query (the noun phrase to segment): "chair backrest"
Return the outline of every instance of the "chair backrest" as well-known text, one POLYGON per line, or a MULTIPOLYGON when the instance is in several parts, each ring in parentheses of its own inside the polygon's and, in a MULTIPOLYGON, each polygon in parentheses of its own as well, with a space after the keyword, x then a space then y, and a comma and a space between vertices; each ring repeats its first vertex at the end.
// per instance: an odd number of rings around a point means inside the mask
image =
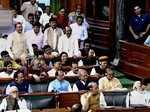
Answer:
POLYGON ((46 83, 31 83, 30 85, 33 92, 47 92, 48 90, 48 88, 49 82, 44 82, 46 83))
POLYGON ((33 93, 29 94, 22 95, 19 97, 23 97, 27 102, 27 105, 29 109, 40 109, 51 108, 55 108, 56 106, 56 95, 52 93, 33 93))
POLYGON ((73 104, 80 103, 80 93, 76 92, 69 92, 67 93, 62 93, 58 94, 59 107, 61 108, 66 107, 71 107, 73 104))
POLYGON ((106 91, 108 92, 103 92, 105 99, 105 100, 107 104, 107 106, 120 106, 125 107, 126 105, 126 97, 128 93, 128 91, 106 91))

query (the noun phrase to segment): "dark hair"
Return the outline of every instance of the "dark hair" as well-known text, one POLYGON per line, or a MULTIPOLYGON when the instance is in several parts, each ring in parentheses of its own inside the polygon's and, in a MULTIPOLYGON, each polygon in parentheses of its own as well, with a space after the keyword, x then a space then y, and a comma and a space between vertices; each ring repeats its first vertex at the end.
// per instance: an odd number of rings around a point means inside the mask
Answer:
POLYGON ((76 20, 80 19, 79 18, 83 20, 84 19, 83 16, 79 16, 81 15, 77 16, 76 20))
POLYGON ((17 22, 15 25, 15 29, 19 23, 20 24, 22 25, 22 23, 21 22, 17 22))
POLYGON ((34 47, 38 48, 38 45, 36 44, 32 44, 32 47, 34 47))
POLYGON ((62 52, 60 55, 60 59, 64 53, 65 54, 68 56, 68 53, 67 52, 62 52))
POLYGON ((24 74, 24 71, 20 69, 14 73, 14 78, 18 78, 18 74, 20 73, 24 74))
POLYGON ((28 15, 28 19, 31 15, 32 16, 34 17, 34 14, 33 13, 29 13, 28 15))
POLYGON ((45 45, 43 48, 44 53, 47 49, 52 49, 49 45, 45 45))
POLYGON ((2 51, 1 53, 1 57, 3 57, 7 55, 8 55, 10 54, 6 51, 2 51))
POLYGON ((33 25, 33 27, 38 26, 36 27, 41 27, 41 24, 38 22, 34 22, 33 25))
POLYGON ((58 72, 61 71, 65 72, 61 69, 60 69, 56 71, 55 76, 56 77, 59 75, 58 72))
POLYGON ((56 22, 57 21, 56 18, 52 17, 49 19, 49 22, 55 21, 56 22))

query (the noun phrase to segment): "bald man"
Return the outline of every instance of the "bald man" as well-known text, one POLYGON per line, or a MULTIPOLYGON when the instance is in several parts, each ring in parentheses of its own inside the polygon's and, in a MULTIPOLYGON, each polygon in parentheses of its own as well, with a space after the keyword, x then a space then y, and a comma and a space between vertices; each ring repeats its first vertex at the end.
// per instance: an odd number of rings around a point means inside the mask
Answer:
POLYGON ((79 76, 79 80, 75 82, 75 84, 73 86, 73 91, 76 92, 84 90, 87 90, 88 80, 88 76, 89 76, 86 70, 84 69, 79 69, 78 72, 79 76))

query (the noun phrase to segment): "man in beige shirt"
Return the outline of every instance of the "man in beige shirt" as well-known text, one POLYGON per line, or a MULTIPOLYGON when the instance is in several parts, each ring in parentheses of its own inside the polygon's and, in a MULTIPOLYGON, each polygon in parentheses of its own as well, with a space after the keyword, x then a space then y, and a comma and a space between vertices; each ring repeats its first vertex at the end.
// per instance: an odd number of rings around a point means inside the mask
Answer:
POLYGON ((63 33, 62 29, 58 28, 57 26, 56 19, 54 18, 52 18, 49 20, 51 27, 47 28, 44 33, 44 45, 48 45, 52 47, 51 48, 55 51, 58 51, 58 43, 59 39, 63 34, 63 33))
MULTIPOLYGON (((28 54, 27 53, 27 46, 25 38, 25 35, 22 31, 22 24, 20 23, 16 23, 15 27, 16 29, 16 31, 15 31, 8 36, 8 39, 7 50, 12 58, 15 59, 19 58, 21 59, 25 59, 25 56, 26 58, 28 54)), ((31 53, 30 53, 31 56, 35 55, 31 53)), ((30 49, 29 51, 31 51, 30 49)))
POLYGON ((106 76, 103 77, 99 79, 99 90, 105 91, 118 90, 122 90, 122 86, 119 80, 113 76, 113 71, 109 68, 107 68, 106 71, 106 76))
POLYGON ((35 14, 35 13, 38 9, 38 7, 36 3, 36 0, 31 0, 28 2, 24 2, 21 7, 21 10, 23 15, 26 20, 28 20, 28 14, 31 13, 35 14))

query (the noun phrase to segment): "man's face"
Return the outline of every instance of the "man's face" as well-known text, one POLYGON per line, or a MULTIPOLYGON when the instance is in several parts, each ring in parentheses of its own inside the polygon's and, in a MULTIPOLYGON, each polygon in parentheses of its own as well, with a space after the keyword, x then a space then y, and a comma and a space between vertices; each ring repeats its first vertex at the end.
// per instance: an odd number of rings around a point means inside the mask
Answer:
POLYGON ((18 96, 18 90, 15 90, 11 92, 11 96, 14 98, 18 98, 19 94, 18 96))
POLYGON ((139 6, 135 6, 134 8, 134 12, 136 15, 140 15, 141 13, 141 8, 139 6))
POLYGON ((73 63, 72 66, 73 73, 78 74, 78 64, 77 63, 73 63))
POLYGON ((56 62, 54 65, 55 69, 59 70, 61 67, 61 62, 56 62))
POLYGON ((29 23, 33 24, 34 22, 34 16, 29 16, 28 19, 29 23))
POLYGON ((66 54, 62 54, 61 59, 62 62, 66 62, 68 57, 66 54))
POLYGON ((33 29, 36 34, 38 34, 40 31, 40 27, 38 26, 34 26, 33 29))
POLYGON ((113 78, 113 71, 111 69, 107 69, 106 72, 106 76, 108 80, 112 80, 113 78))
POLYGON ((100 62, 100 67, 102 70, 106 69, 108 62, 106 61, 100 61, 99 64, 100 62))
POLYGON ((72 32, 72 29, 69 27, 64 28, 66 29, 66 33, 67 37, 70 37, 72 32))
POLYGON ((64 72, 62 71, 58 71, 58 74, 57 79, 61 81, 64 80, 64 72))
POLYGON ((22 84, 24 80, 24 76, 23 73, 19 73, 17 79, 16 78, 17 83, 21 84, 21 82, 22 84))
POLYGON ((55 29, 57 25, 56 21, 51 21, 50 24, 53 29, 55 29))
POLYGON ((82 18, 78 18, 77 20, 77 24, 80 25, 82 25, 83 21, 83 19, 82 18))
POLYGON ((23 24, 17 24, 16 26, 16 30, 18 33, 22 33, 22 28, 23 30, 22 25, 23 24))
POLYGON ((34 5, 36 2, 36 0, 31 0, 31 4, 34 5))
POLYGON ((88 77, 88 75, 87 71, 83 70, 79 70, 80 78, 80 80, 85 81, 87 81, 88 77))

